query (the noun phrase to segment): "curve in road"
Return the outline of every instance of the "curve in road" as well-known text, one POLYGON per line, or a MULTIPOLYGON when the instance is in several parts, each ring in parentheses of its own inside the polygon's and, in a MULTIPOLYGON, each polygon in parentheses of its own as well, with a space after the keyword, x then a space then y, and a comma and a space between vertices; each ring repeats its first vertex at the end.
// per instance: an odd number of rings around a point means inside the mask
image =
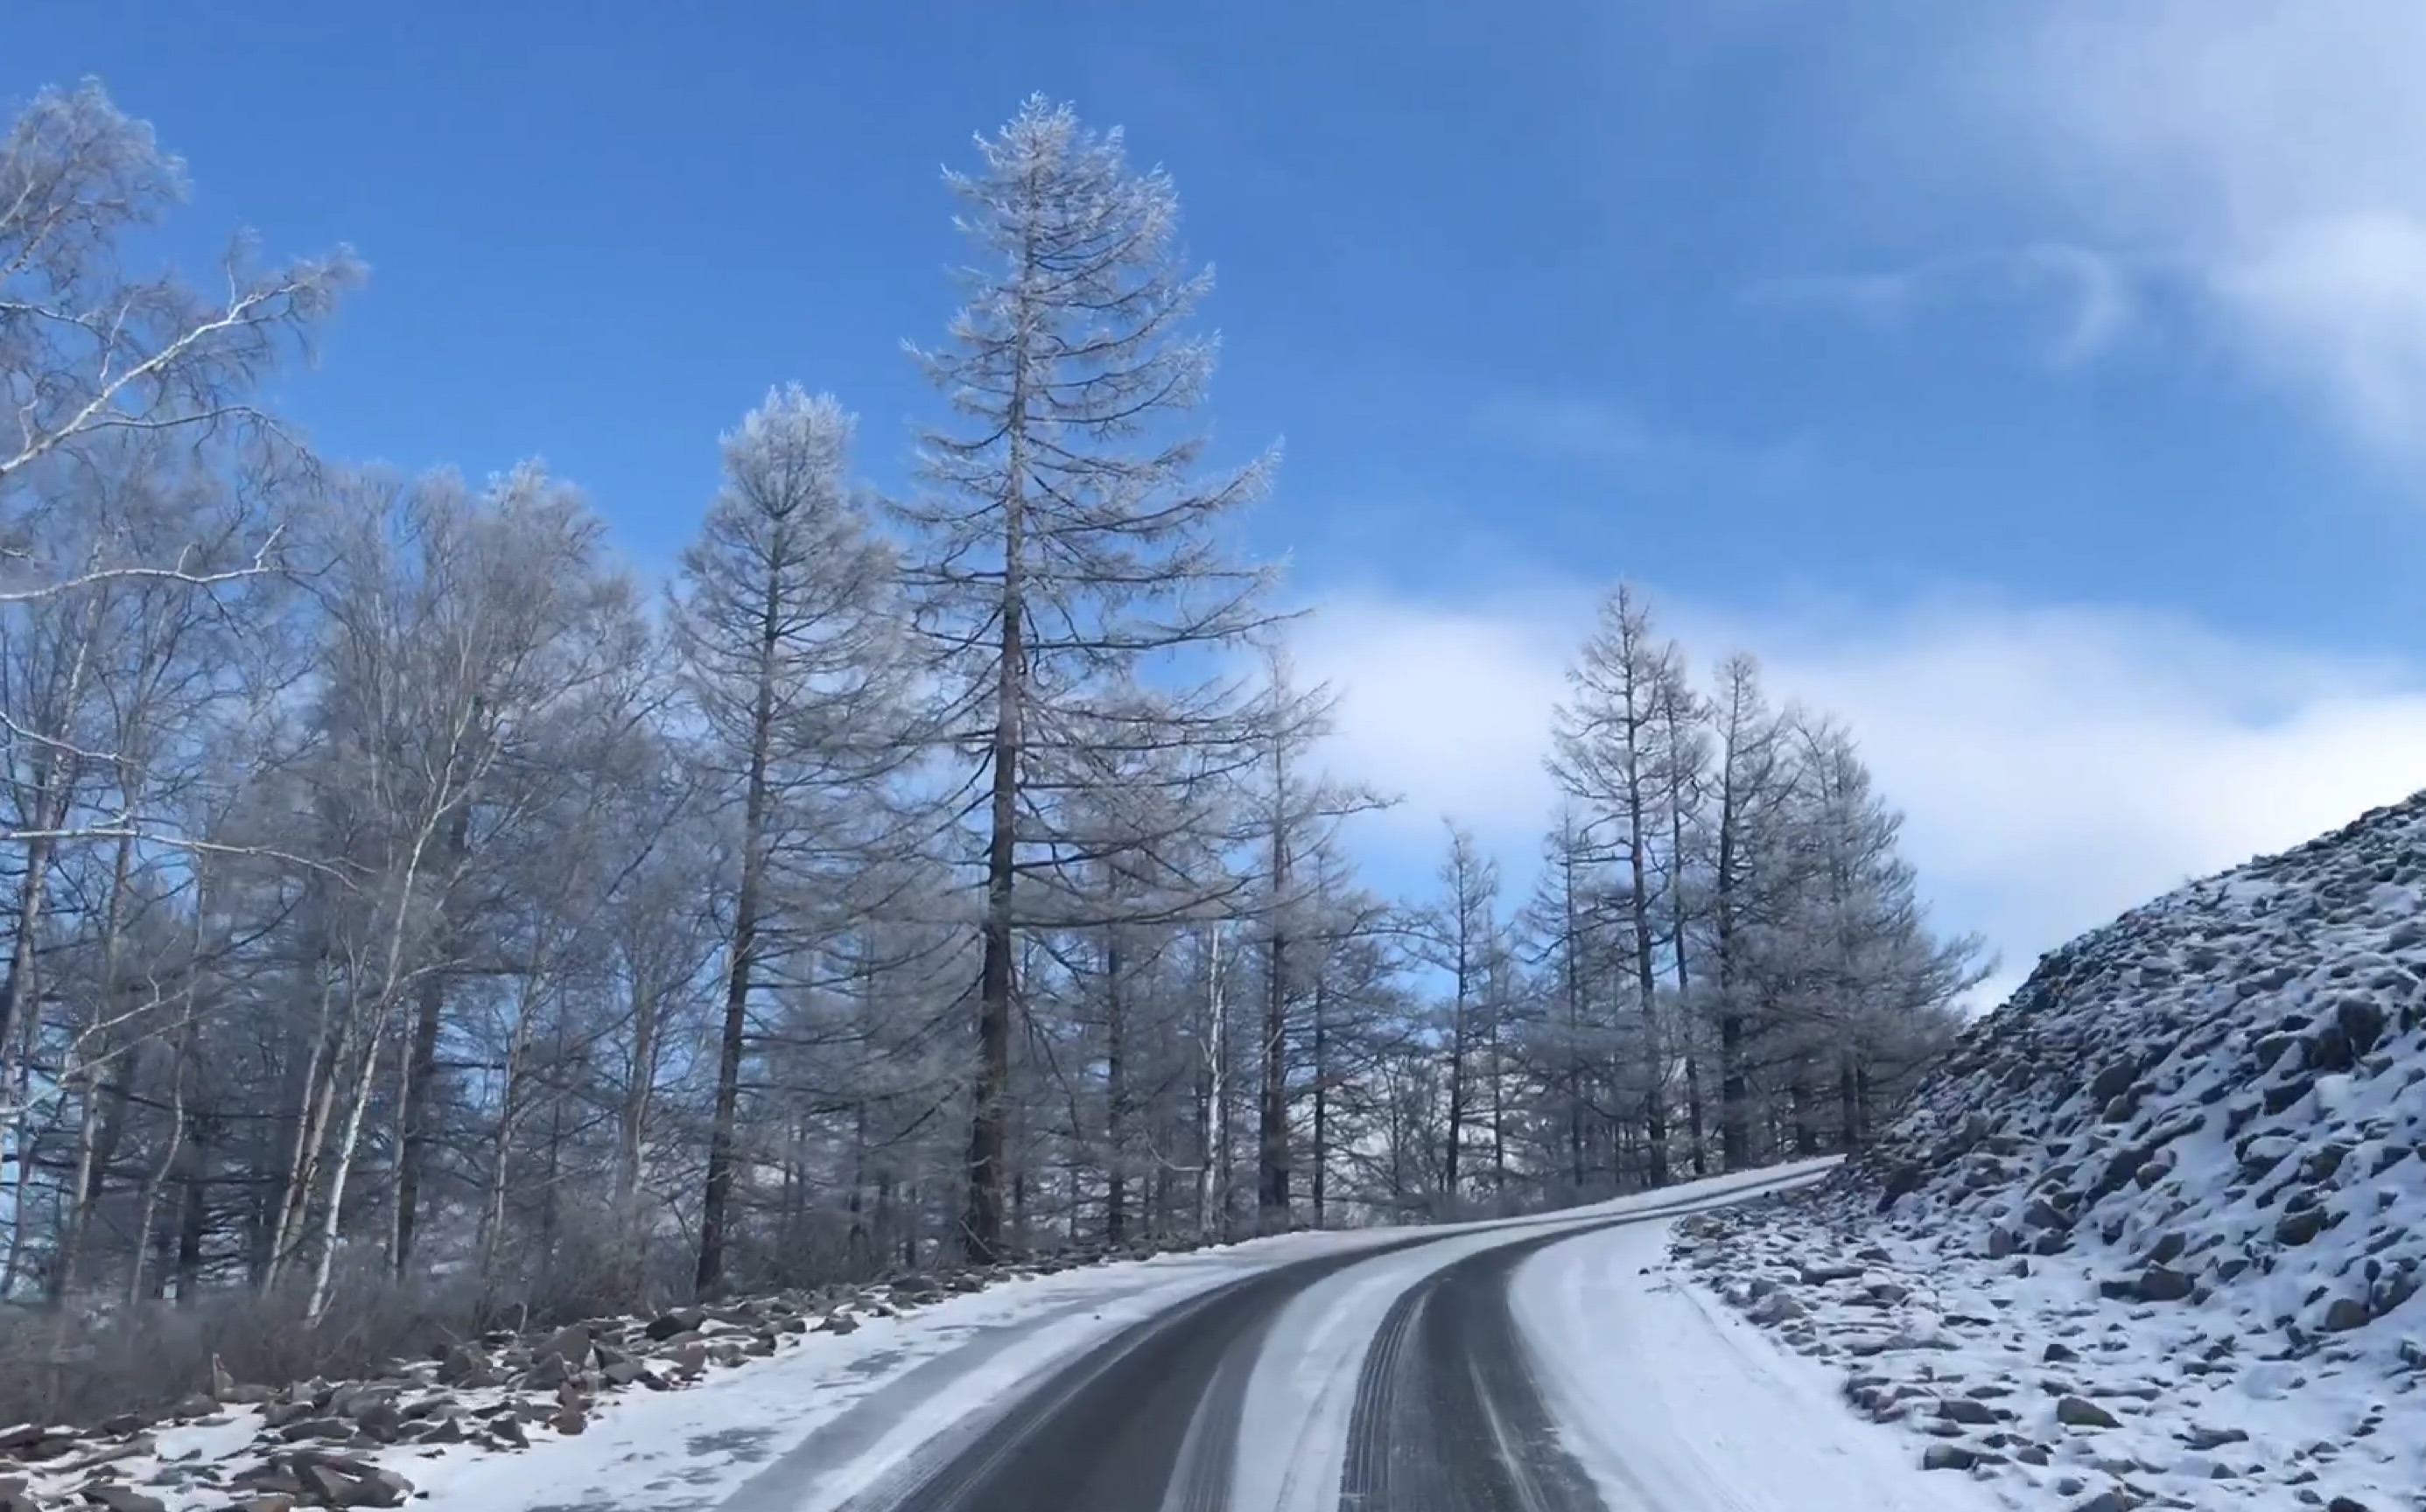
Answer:
MULTIPOLYGON (((1237 1432, 1250 1377, 1277 1317, 1294 1297, 1330 1276, 1385 1256, 1453 1241, 1433 1232, 1279 1266, 1196 1295, 1105 1341, 1003 1407, 940 1438, 894 1475, 847 1503, 841 1512, 1266 1512, 1232 1504, 1233 1472, 1242 1449, 1237 1432)), ((1608 1228, 1653 1222, 1756 1196, 1792 1180, 1598 1219, 1554 1216, 1508 1223, 1509 1242, 1464 1255, 1422 1275, 1395 1299, 1362 1359, 1336 1504, 1341 1512, 1602 1512, 1603 1504, 1584 1472, 1561 1447, 1510 1309, 1507 1291, 1517 1267, 1541 1247, 1608 1228)))

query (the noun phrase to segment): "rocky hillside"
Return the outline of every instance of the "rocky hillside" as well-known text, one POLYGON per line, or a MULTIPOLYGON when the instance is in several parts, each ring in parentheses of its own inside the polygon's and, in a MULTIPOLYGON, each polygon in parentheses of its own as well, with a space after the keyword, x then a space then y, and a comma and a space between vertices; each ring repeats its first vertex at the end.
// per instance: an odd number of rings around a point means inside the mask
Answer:
POLYGON ((2115 1272, 2105 1284, 2115 1299, 2230 1307, 2297 1348, 2393 1318, 2418 1289, 2426 1247, 2426 812, 2424 796, 2287 853, 2189 887, 2049 955, 2013 1001, 1975 1027, 1847 1180, 1900 1217, 1937 1225, 1986 1254, 2093 1254, 2115 1272))
POLYGON ((2060 1506, 2219 1505, 2235 1491, 2260 1505, 2426 1506, 2426 794, 2293 850, 2187 887, 2049 954, 2012 1001, 1970 1029, 1874 1145, 1809 1201, 1698 1225, 1680 1239, 1680 1256, 1759 1322, 1784 1330, 1804 1353, 1847 1361, 1856 1405, 1930 1433, 1929 1463, 2051 1488, 2060 1506))

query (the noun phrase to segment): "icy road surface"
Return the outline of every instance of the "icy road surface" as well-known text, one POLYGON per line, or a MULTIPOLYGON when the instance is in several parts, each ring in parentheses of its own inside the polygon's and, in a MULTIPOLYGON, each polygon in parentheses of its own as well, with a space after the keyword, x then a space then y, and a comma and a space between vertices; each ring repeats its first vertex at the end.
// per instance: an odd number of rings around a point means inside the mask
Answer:
POLYGON ((1665 1271, 1666 1219, 1819 1174, 1812 1166, 1720 1180, 1545 1218, 1417 1230, 1302 1235, 1008 1284, 737 1370, 689 1392, 624 1397, 585 1433, 511 1456, 445 1455, 395 1462, 427 1492, 427 1512, 1972 1512, 1997 1504, 1968 1481, 1918 1471, 1909 1440, 1852 1417, 1826 1370, 1789 1355, 1665 1271))

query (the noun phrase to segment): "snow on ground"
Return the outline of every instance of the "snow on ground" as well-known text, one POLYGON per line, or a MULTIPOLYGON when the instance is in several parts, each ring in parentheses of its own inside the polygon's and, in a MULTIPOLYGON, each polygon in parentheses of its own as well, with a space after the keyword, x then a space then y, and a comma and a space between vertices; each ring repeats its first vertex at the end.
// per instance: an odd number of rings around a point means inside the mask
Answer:
POLYGON ((1858 1405, 1931 1435, 1937 1462, 1998 1481, 2022 1506, 2426 1508, 2426 795, 2298 848, 2161 898, 2046 957, 2012 1002, 1970 1030, 1865 1158, 1815 1196, 1680 1226, 1680 1260, 1803 1353, 1845 1363, 1858 1405))
POLYGON ((1545 1247, 1519 1267, 1512 1293, 1512 1309, 1567 1448, 1591 1474, 1610 1512, 1971 1512, 1998 1505, 1984 1488, 1921 1474, 1904 1445, 1851 1416, 1834 1373, 1782 1350, 1760 1330, 1731 1315, 1699 1287, 1668 1272, 1669 1224, 1603 1230, 1545 1247))
MULTIPOLYGON (((1056 1367, 1123 1328, 1209 1289, 1279 1264, 1435 1234, 1448 1242, 1352 1265, 1317 1288, 1325 1303, 1298 1302, 1272 1328, 1273 1339, 1312 1341, 1321 1380, 1352 1382, 1363 1346, 1397 1293, 1433 1267, 1490 1244, 1540 1231, 1544 1219, 1444 1225, 1429 1230, 1380 1229, 1298 1234, 1003 1283, 900 1318, 869 1320, 849 1336, 813 1335, 782 1356, 736 1368, 684 1392, 627 1396, 606 1405, 584 1434, 510 1456, 452 1448, 388 1461, 429 1494, 418 1505, 436 1512, 823 1512, 876 1482, 932 1437, 980 1413, 999 1412, 1056 1367), (1358 1305, 1334 1319, 1319 1316, 1328 1301, 1354 1296, 1358 1305)), ((1739 1175, 1567 1211, 1547 1221, 1575 1227, 1649 1208, 1688 1208, 1825 1171, 1828 1161, 1739 1175)), ((1300 1484, 1326 1486, 1325 1512, 1336 1503, 1338 1444, 1318 1437, 1307 1451, 1330 1465, 1330 1480, 1300 1476, 1300 1484)), ((1272 1394, 1259 1371, 1248 1411, 1291 1410, 1292 1394, 1272 1394)), ((1334 1393, 1338 1438, 1345 1436, 1346 1395, 1334 1393)), ((1238 1507, 1261 1505, 1242 1493, 1238 1507)))
MULTIPOLYGON (((1585 1231, 1614 1217, 1691 1214, 1825 1175, 1831 1161, 1739 1174, 1533 1218, 1292 1235, 1012 1279, 897 1315, 865 1314, 854 1331, 793 1334, 771 1355, 687 1377, 668 1389, 601 1395, 565 1429, 526 1411, 529 1448, 509 1453, 479 1440, 353 1450, 353 1461, 384 1467, 411 1482, 413 1506, 439 1512, 828 1512, 882 1477, 939 1433, 999 1413, 1063 1363, 1124 1328, 1213 1288, 1295 1260, 1354 1255, 1420 1237, 1438 1241, 1352 1260, 1294 1298, 1271 1328, 1248 1382, 1233 1505, 1239 1512, 1333 1512, 1356 1379, 1366 1349, 1396 1297, 1431 1272, 1488 1247, 1552 1232, 1585 1231)), ((276 1438, 259 1407, 231 1407, 203 1422, 159 1427, 146 1452, 113 1455, 116 1481, 177 1511, 227 1506, 225 1481, 276 1438)), ((1668 1358, 1620 1344, 1615 1399, 1564 1398, 1603 1435, 1666 1388, 1668 1358)), ((1778 1394, 1800 1363, 1775 1352, 1740 1354, 1745 1391, 1816 1405, 1811 1442, 1873 1432, 1823 1394, 1778 1394)), ((1642 1282, 1644 1311, 1631 1311, 1616 1268, 1604 1267, 1590 1310, 1618 1329, 1668 1326, 1675 1294, 1662 1282, 1642 1282)), ((1669 1231, 1664 1221, 1612 1231, 1632 1239, 1579 1238, 1548 1247, 1545 1256, 1631 1254, 1669 1231)), ((510 1385, 455 1393, 475 1417, 534 1399, 510 1385)), ((72 1462, 42 1466, 34 1488, 47 1496, 72 1495, 87 1474, 72 1462)), ((1580 1272, 1535 1262, 1556 1293, 1580 1272)), ((1711 1502, 1734 1512, 1761 1512, 1767 1502, 1711 1502)), ((1720 1391, 1726 1376, 1704 1371, 1702 1389, 1720 1391)), ((1907 1504, 1873 1497, 1881 1512, 1907 1504)))
POLYGON ((2014 1507, 2332 1507, 2383 1510, 2426 1504, 2426 1397, 2358 1357, 2328 1351, 2307 1356, 2245 1345, 2229 1323, 2191 1309, 2158 1304, 2119 1305, 2100 1295, 2095 1269, 2074 1258, 1990 1261, 1944 1256, 1926 1235, 1834 1231, 1791 1209, 1731 1214, 1678 1226, 1676 1263, 1753 1319, 1774 1329, 1821 1375, 1829 1361, 1847 1399, 1896 1431, 1878 1434, 1907 1464, 1932 1455, 1946 1471, 1975 1474, 2014 1507))
POLYGON ((1272 1264, 1376 1239, 1361 1232, 1297 1235, 1003 1283, 908 1316, 870 1321, 850 1336, 815 1336, 785 1355, 735 1369, 688 1391, 623 1399, 581 1435, 515 1455, 446 1453, 396 1466, 429 1493, 427 1512, 685 1512, 710 1507, 779 1507, 793 1512, 833 1506, 868 1485, 926 1440, 974 1412, 1006 1405, 1025 1387, 1108 1335, 1191 1296, 1272 1264), (863 1407, 847 1450, 825 1438, 851 1409, 863 1407))

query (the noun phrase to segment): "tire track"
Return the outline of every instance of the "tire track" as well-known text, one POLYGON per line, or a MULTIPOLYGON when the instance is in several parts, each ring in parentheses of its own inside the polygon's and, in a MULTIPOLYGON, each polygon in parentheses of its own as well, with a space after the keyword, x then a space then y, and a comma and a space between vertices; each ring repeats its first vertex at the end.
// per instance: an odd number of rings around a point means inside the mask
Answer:
MULTIPOLYGON (((1461 1233, 1435 1231, 1284 1264, 1201 1293, 1102 1342, 997 1408, 964 1421, 837 1512, 1268 1512, 1234 1504, 1234 1473, 1243 1454, 1288 1456, 1286 1445, 1240 1442, 1248 1391, 1274 1321, 1300 1294, 1338 1273, 1388 1255, 1457 1240, 1461 1233)), ((1545 1245, 1614 1225, 1651 1222, 1739 1199, 1805 1178, 1797 1177, 1597 1220, 1556 1214, 1474 1226, 1500 1232, 1545 1230, 1450 1262, 1398 1295, 1366 1351, 1354 1385, 1339 1504, 1344 1512, 1604 1512, 1558 1440, 1510 1312, 1506 1286, 1516 1265, 1545 1245)))
POLYGON ((1361 1368, 1352 1406, 1338 1500, 1339 1512, 1608 1512, 1591 1478, 1563 1445, 1512 1310, 1509 1289, 1516 1269, 1544 1247, 1613 1228, 1659 1222, 1755 1198, 1814 1180, 1809 1174, 1792 1174, 1726 1191, 1645 1206, 1596 1222, 1583 1222, 1473 1253, 1426 1276, 1398 1297, 1382 1323, 1361 1368))
POLYGON ((844 1512, 1225 1512, 1246 1383, 1270 1322, 1297 1293, 1340 1269, 1394 1250, 1438 1241, 1429 1235, 1282 1266, 1213 1290, 1125 1330, 1076 1360, 981 1428, 848 1504, 844 1512))
POLYGON ((1589 1477, 1562 1447, 1508 1307, 1508 1284, 1518 1264, 1543 1247, 1615 1223, 1552 1233, 1484 1250, 1431 1273, 1400 1295, 1384 1320, 1360 1374, 1339 1499, 1340 1512, 1607 1512, 1589 1477))

